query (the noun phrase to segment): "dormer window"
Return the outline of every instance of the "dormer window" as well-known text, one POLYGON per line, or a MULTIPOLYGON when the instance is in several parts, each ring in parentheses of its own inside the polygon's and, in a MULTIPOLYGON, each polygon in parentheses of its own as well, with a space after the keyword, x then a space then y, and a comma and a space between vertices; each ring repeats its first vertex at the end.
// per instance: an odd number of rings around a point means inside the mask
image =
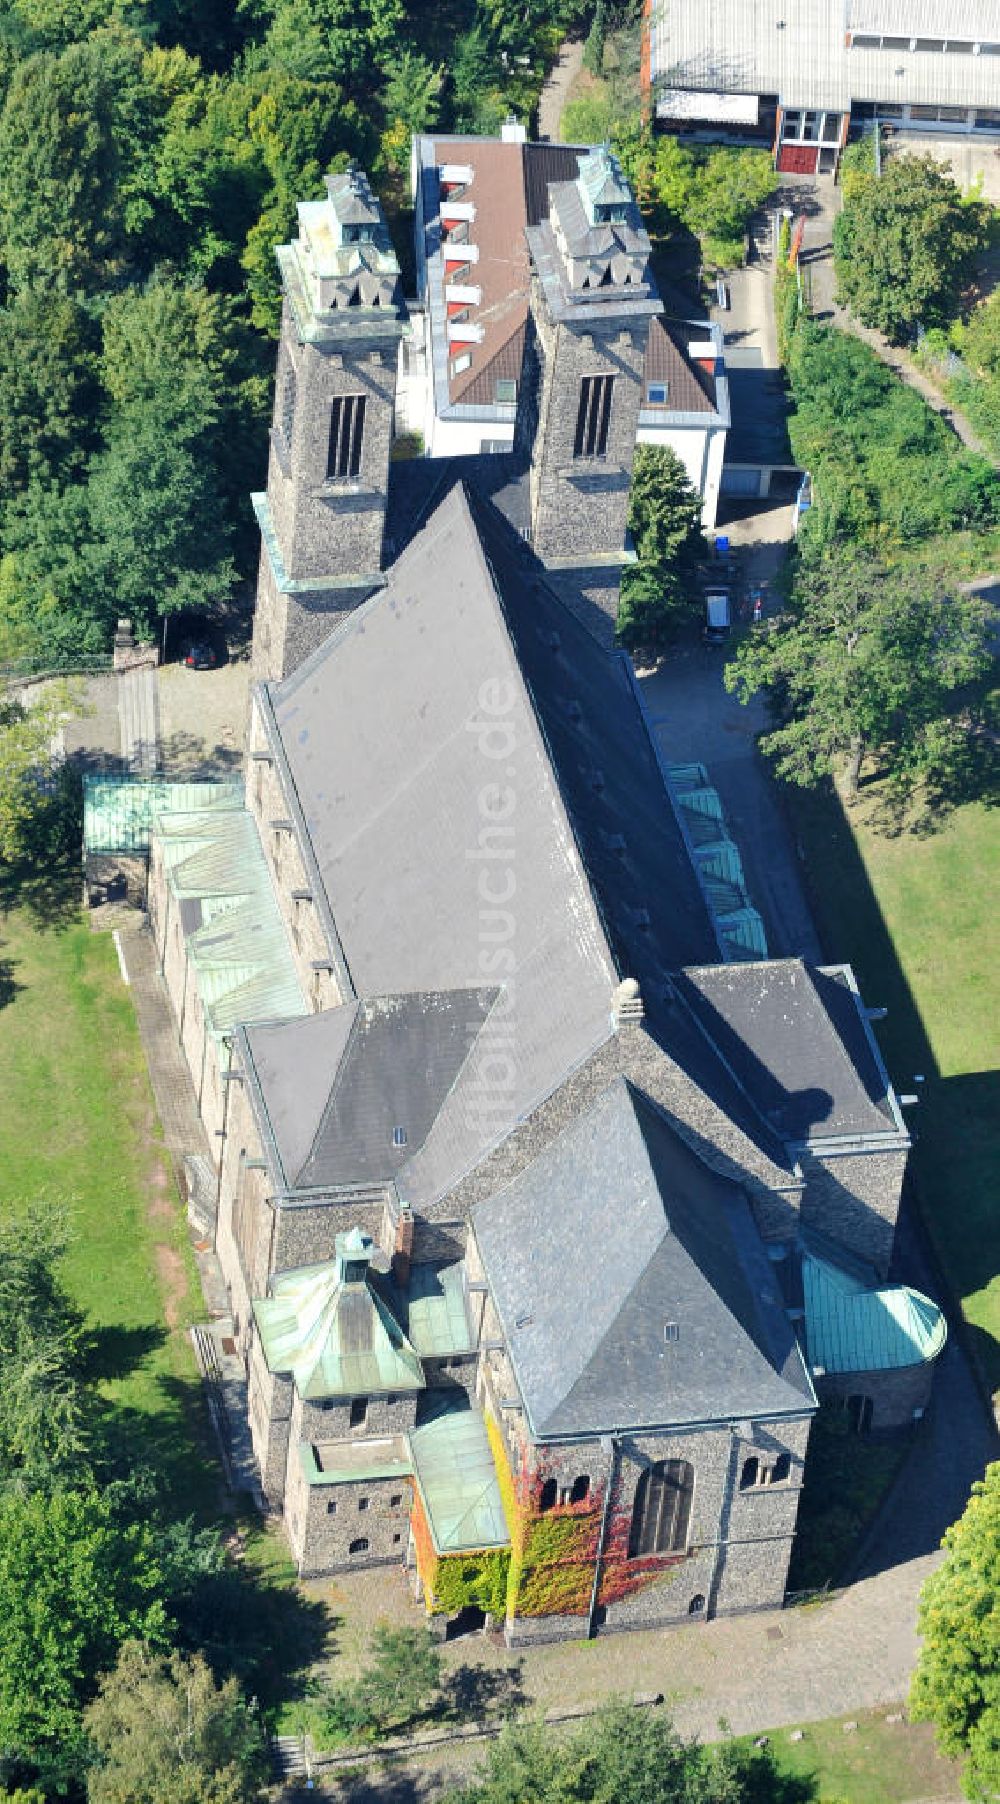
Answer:
POLYGON ((499 405, 516 403, 517 393, 517 385, 516 380, 508 378, 498 378, 495 385, 496 403, 499 405))
POLYGON ((647 402, 652 405, 665 405, 667 401, 667 383, 648 383, 647 388, 647 402))

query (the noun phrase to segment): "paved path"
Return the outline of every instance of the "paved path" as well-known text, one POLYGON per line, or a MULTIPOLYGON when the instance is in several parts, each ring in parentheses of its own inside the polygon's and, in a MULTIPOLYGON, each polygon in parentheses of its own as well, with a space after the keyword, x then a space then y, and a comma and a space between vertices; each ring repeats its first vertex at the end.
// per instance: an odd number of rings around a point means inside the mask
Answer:
POLYGON ((152 667, 122 673, 118 679, 118 703, 122 759, 126 768, 139 775, 152 775, 159 766, 159 747, 157 673, 152 667))
POLYGON ((573 83, 582 68, 583 40, 568 40, 561 46, 558 58, 543 87, 538 104, 538 135, 541 140, 558 141, 560 117, 573 83))
MULTIPOLYGON (((750 897, 764 919, 769 951, 775 957, 799 955, 818 960, 820 948, 804 890, 801 866, 787 821, 755 742, 766 724, 765 704, 758 696, 745 708, 723 688, 724 653, 706 647, 694 632, 653 671, 641 677, 643 693, 662 751, 671 762, 703 761, 722 801, 730 831, 739 847, 750 897)), ((741 584, 752 581, 773 582, 791 533, 791 509, 780 507, 727 520, 725 530, 742 558, 741 584)))

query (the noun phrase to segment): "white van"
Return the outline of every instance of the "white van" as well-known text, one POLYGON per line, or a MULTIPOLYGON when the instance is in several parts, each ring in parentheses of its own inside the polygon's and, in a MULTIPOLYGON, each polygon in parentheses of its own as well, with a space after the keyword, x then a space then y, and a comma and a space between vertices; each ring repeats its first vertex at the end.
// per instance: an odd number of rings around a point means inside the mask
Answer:
POLYGON ((705 638, 711 644, 721 645, 728 636, 731 628, 732 617, 730 592, 726 589, 712 588, 705 593, 705 638))

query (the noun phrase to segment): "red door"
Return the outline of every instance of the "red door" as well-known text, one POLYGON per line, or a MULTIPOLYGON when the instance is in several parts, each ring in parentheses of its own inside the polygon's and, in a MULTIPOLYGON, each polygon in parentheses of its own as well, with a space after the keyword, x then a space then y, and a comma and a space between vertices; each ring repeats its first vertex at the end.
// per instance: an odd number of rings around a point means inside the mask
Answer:
POLYGON ((817 170, 819 147, 813 144, 799 144, 783 143, 779 148, 778 165, 779 173, 806 175, 814 175, 817 170))

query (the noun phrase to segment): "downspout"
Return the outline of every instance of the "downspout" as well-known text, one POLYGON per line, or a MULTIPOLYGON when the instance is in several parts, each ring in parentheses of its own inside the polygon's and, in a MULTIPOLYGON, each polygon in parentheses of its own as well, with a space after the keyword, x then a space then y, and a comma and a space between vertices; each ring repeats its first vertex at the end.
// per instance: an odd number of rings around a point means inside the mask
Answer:
POLYGON ((228 1121, 228 1101, 232 1080, 232 1055, 233 1040, 231 1035, 224 1035, 223 1040, 227 1053, 226 1071, 221 1076, 223 1092, 223 1111, 218 1179, 217 1183, 215 1215, 213 1227, 213 1251, 217 1249, 218 1226, 221 1209, 222 1191, 228 1121))
POLYGON ((587 1639, 594 1638, 595 1619, 602 1567, 606 1545, 613 1490, 617 1475, 618 1436, 613 1434, 601 1443, 609 1455, 609 1471, 603 1504, 594 1571, 594 1576, 588 1610, 587 1639))

